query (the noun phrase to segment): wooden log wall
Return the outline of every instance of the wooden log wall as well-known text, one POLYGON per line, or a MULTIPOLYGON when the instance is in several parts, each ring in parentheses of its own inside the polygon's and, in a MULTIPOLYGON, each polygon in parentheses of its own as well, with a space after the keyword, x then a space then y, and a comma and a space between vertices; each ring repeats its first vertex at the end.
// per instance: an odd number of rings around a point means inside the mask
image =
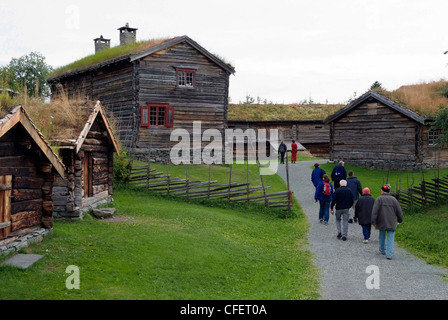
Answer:
POLYGON ((79 152, 75 155, 74 150, 70 149, 63 150, 62 157, 67 170, 64 179, 57 179, 54 187, 55 215, 56 218, 64 218, 75 219, 80 217, 80 208, 91 205, 99 201, 109 198, 113 193, 113 151, 108 139, 107 133, 101 123, 101 119, 97 117, 95 122, 92 126, 79 152), (85 172, 84 159, 90 153, 91 161, 91 177, 85 172), (90 184, 92 193, 90 196, 86 188, 87 184, 86 179, 91 179, 90 184))
MULTIPOLYGON (((279 140, 285 140, 289 148, 292 139, 294 139, 305 147, 309 152, 315 156, 324 157, 328 157, 330 150, 329 146, 330 138, 330 125, 326 125, 321 121, 296 121, 292 120, 288 121, 253 121, 229 120, 228 125, 229 129, 241 128, 244 132, 248 127, 256 130, 261 129, 269 130, 274 129, 279 130, 279 140)), ((267 131, 268 137, 269 139, 269 131, 267 131)))
POLYGON ((330 158, 334 160, 342 159, 353 162, 370 160, 375 161, 379 160, 393 162, 412 163, 418 160, 420 150, 416 148, 416 142, 421 133, 419 125, 414 121, 409 119, 390 108, 377 102, 372 102, 363 104, 332 123, 331 132, 331 154, 330 158))
POLYGON ((0 176, 12 175, 12 182, 10 212, 11 223, 10 228, 11 236, 19 232, 23 229, 38 226, 42 226, 49 229, 53 227, 53 210, 54 206, 52 192, 55 174, 51 164, 45 159, 38 148, 26 132, 21 126, 18 125, 7 133, 0 139, 0 176))
POLYGON ((429 133, 429 125, 422 128, 422 161, 427 164, 427 167, 438 167, 436 166, 447 167, 448 165, 448 148, 440 148, 436 145, 430 146, 428 141, 429 133))
POLYGON ((137 112, 138 118, 137 124, 140 130, 137 148, 171 148, 170 137, 171 131, 177 128, 182 128, 192 132, 193 121, 201 121, 202 131, 213 128, 213 129, 224 130, 228 105, 228 97, 229 75, 189 45, 185 44, 180 44, 169 49, 142 59, 139 68, 139 106, 145 105, 149 102, 158 103, 168 103, 175 111, 173 128, 157 127, 144 128, 140 126, 140 114, 137 112), (195 76, 195 89, 176 88, 176 67, 189 66, 197 69, 195 76))

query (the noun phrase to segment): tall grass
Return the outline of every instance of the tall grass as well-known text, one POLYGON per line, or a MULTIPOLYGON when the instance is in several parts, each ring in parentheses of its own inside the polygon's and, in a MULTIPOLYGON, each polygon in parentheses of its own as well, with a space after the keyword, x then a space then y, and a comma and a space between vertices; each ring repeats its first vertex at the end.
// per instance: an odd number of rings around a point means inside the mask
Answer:
POLYGON ((20 99, 17 97, 11 97, 9 93, 5 91, 1 91, 3 92, 0 92, 0 119, 4 117, 7 114, 12 111, 12 109, 20 104, 20 99))
POLYGON ((428 82, 424 82, 417 84, 403 86, 393 91, 387 91, 383 89, 376 90, 381 94, 400 104, 423 116, 433 116, 437 112, 440 105, 448 107, 448 81, 442 79, 438 81, 428 82))

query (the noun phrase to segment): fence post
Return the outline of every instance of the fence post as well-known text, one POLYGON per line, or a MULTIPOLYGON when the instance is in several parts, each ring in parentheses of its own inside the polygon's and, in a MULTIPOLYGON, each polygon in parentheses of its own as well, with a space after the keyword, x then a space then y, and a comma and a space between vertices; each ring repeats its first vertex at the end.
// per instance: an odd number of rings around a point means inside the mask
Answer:
POLYGON ((232 173, 232 168, 233 164, 230 164, 229 178, 228 193, 227 197, 227 201, 230 202, 230 193, 231 189, 232 173))
POLYGON ((209 173, 208 188, 207 197, 209 200, 210 196, 210 192, 211 178, 211 166, 212 166, 210 163, 209 168, 209 173))
POLYGON ((289 166, 288 157, 288 153, 286 153, 286 171, 287 182, 288 196, 288 211, 290 210, 291 206, 290 190, 289 173, 289 166))
POLYGON ((186 197, 189 198, 189 166, 187 163, 186 168, 186 197))
POLYGON ((150 175, 151 169, 150 162, 148 162, 147 171, 146 181, 146 185, 147 189, 149 189, 149 185, 150 175))
POLYGON ((258 157, 258 155, 256 161, 257 163, 258 171, 260 178, 262 186, 264 198, 265 200, 265 206, 268 206, 268 201, 265 188, 264 186, 264 182, 260 169, 260 163, 258 157))

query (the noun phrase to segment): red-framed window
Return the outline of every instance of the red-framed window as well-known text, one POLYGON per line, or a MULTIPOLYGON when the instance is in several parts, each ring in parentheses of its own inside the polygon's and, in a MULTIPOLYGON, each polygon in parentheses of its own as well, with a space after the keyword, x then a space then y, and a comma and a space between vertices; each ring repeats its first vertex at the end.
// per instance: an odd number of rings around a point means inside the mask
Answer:
POLYGON ((174 108, 170 107, 166 104, 156 103, 149 103, 145 106, 141 106, 141 127, 158 127, 162 126, 167 127, 173 127, 174 121, 174 108))
POLYGON ((194 89, 196 85, 195 80, 196 69, 180 68, 176 68, 176 77, 177 87, 180 88, 194 89))

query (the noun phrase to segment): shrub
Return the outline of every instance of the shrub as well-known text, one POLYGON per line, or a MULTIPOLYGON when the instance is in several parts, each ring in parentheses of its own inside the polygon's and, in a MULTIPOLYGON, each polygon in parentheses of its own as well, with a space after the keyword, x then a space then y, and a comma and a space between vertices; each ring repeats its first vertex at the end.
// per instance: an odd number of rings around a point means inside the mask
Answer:
POLYGON ((127 152, 123 151, 118 155, 114 154, 114 178, 115 182, 127 184, 129 181, 131 173, 131 160, 127 152))

